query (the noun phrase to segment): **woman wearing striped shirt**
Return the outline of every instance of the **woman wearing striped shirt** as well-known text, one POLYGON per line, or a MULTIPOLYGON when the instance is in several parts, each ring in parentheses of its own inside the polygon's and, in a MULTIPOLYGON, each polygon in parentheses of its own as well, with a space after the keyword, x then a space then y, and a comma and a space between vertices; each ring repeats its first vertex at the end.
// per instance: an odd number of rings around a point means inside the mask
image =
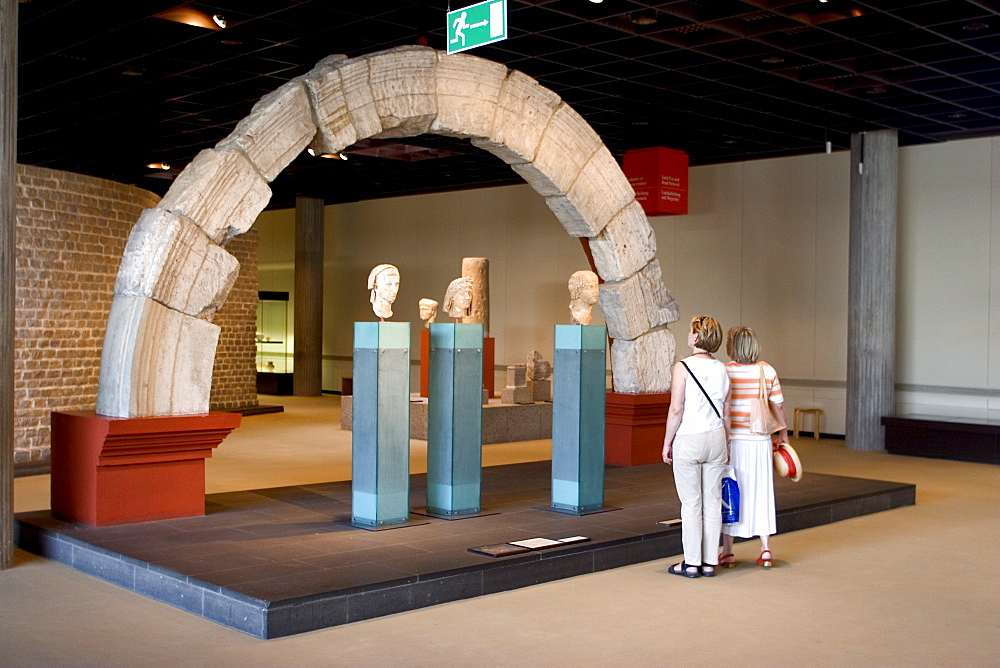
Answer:
MULTIPOLYGON (((718 564, 732 568, 736 562, 733 552, 734 537, 750 538, 759 535, 761 542, 761 553, 756 563, 766 568, 771 568, 772 557, 769 547, 769 536, 776 532, 771 434, 755 434, 750 431, 750 401, 759 397, 762 367, 764 372, 765 393, 784 421, 783 395, 775 369, 765 362, 758 362, 760 350, 756 335, 750 328, 739 326, 728 330, 726 349, 731 360, 726 367, 732 386, 730 444, 730 465, 734 468, 740 491, 739 523, 723 525, 723 552, 718 564)), ((778 441, 788 443, 788 428, 778 431, 778 441)))

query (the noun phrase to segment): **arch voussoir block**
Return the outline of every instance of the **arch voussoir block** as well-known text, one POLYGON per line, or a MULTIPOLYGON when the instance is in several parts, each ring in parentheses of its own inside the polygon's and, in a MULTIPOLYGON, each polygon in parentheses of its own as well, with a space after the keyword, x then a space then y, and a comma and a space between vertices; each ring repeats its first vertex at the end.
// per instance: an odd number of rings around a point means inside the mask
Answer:
POLYGON ((195 414, 207 412, 215 352, 220 332, 218 325, 170 309, 147 297, 117 296, 113 301, 103 349, 97 401, 97 414, 130 417, 195 414))
POLYGON ((614 391, 622 393, 664 393, 670 391, 671 373, 675 352, 675 341, 671 332, 665 328, 659 328, 646 333, 634 340, 615 339, 611 346, 611 355, 614 391))
POLYGON ((438 52, 430 47, 408 46, 394 48, 367 57, 370 69, 370 80, 375 109, 381 124, 381 130, 375 137, 388 138, 414 136, 428 132, 437 114, 437 94, 436 67, 438 60, 438 52))
POLYGON ((623 280, 606 282, 600 285, 599 303, 607 324, 609 336, 617 340, 635 340, 654 328, 664 326, 676 321, 678 316, 676 301, 662 283, 662 273, 658 260, 654 259, 639 271, 623 280))
POLYGON ((378 134, 382 129, 381 121, 375 105, 375 101, 371 83, 370 58, 355 58, 343 63, 338 69, 340 76, 342 91, 346 105, 348 116, 357 134, 357 139, 367 138, 378 134))
POLYGON ((505 65, 473 56, 458 54, 453 55, 441 55, 436 70, 437 115, 430 128, 433 133, 451 136, 485 138, 491 136, 498 100, 508 71, 505 65))
POLYGON ((304 84, 298 80, 292 80, 262 98, 253 108, 249 116, 242 120, 228 137, 216 146, 221 149, 238 147, 254 165, 268 182, 273 181, 290 162, 306 147, 316 134, 317 127, 313 119, 312 107, 304 84))
POLYGON ((472 144, 495 155, 510 165, 527 163, 533 160, 546 127, 561 103, 560 97, 552 91, 542 86, 534 79, 518 71, 509 71, 500 89, 491 132, 487 139, 472 139, 472 144))
POLYGON ((237 259, 214 242, 191 221, 160 209, 146 209, 130 232, 115 284, 115 295, 147 297, 187 315, 210 320, 229 293, 239 274, 239 263, 237 259))
POLYGON ((655 258, 656 248, 655 234, 640 204, 634 199, 617 213, 598 235, 590 240, 590 247, 598 274, 606 281, 621 281, 643 268, 655 258))
POLYGON ((319 153, 338 153, 359 140, 359 133, 352 120, 344 90, 341 68, 347 60, 345 55, 328 56, 301 79, 308 90, 313 109, 317 132, 311 145, 319 153))
POLYGON ((207 149, 200 152, 175 181, 157 207, 191 219, 216 243, 224 244, 233 237, 247 231, 271 197, 271 191, 264 178, 241 151, 234 149, 207 149))

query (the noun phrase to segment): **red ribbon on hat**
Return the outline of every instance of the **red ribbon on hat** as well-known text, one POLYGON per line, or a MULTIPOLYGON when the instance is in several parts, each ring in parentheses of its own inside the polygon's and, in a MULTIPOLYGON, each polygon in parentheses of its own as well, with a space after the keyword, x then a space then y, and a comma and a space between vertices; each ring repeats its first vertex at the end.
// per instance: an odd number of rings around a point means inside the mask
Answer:
POLYGON ((773 445, 773 451, 779 453, 782 458, 786 463, 788 470, 787 477, 792 478, 796 476, 797 471, 794 460, 785 448, 781 447, 781 444, 775 441, 773 445))

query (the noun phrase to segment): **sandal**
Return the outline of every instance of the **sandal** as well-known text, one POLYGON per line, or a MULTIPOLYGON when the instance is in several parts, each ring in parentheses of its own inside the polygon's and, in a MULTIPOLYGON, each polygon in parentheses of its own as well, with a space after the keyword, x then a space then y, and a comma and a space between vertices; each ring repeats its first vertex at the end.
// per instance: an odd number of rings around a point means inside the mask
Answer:
POLYGON ((716 575, 715 571, 716 565, 707 564, 703 564, 699 569, 701 576, 706 577, 713 577, 716 575))
POLYGON ((689 578, 695 578, 699 577, 699 571, 701 567, 691 566, 682 561, 682 562, 673 565, 668 568, 668 573, 689 578), (690 568, 697 569, 693 571, 686 570, 690 568))
POLYGON ((766 549, 762 551, 760 556, 757 561, 756 564, 765 568, 772 568, 772 556, 770 550, 766 549))
POLYGON ((724 566, 728 568, 734 568, 736 565, 736 561, 735 557, 733 553, 729 553, 722 555, 719 559, 719 566, 724 566))

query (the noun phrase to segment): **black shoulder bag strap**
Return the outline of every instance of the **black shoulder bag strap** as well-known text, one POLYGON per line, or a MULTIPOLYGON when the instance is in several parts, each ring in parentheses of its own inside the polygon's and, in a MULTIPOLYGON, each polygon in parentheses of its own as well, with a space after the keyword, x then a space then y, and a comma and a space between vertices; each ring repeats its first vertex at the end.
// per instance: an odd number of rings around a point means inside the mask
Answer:
POLYGON ((701 390, 711 406, 717 417, 721 420, 721 416, 717 408, 705 389, 695 375, 691 371, 687 364, 682 360, 680 362, 687 370, 690 377, 695 380, 696 383, 701 390))

